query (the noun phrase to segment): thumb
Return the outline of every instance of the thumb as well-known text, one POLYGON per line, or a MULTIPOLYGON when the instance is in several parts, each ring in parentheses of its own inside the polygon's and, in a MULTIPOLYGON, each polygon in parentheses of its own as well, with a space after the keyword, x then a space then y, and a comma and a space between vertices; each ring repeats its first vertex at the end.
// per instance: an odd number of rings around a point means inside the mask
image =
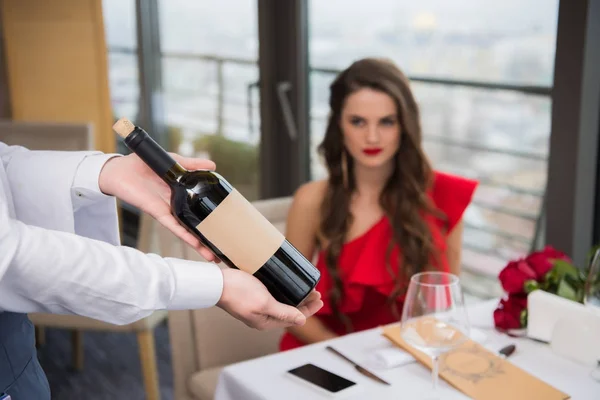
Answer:
POLYGON ((306 318, 302 312, 296 308, 279 302, 274 299, 268 303, 268 307, 263 312, 268 316, 276 321, 291 325, 302 325, 306 322, 306 318))
POLYGON ((171 153, 171 156, 180 164, 185 168, 190 170, 201 169, 215 170, 216 165, 213 161, 205 159, 196 158, 188 157, 184 157, 177 154, 171 153))

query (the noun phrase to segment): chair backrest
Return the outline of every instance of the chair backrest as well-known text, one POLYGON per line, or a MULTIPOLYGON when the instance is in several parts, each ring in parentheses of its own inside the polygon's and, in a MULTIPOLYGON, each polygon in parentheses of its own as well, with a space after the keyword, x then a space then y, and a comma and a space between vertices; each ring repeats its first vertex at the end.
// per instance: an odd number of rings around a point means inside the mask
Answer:
MULTIPOLYGON (((284 330, 260 331, 252 329, 229 315, 219 308, 215 307, 206 309, 189 311, 177 311, 169 313, 169 323, 175 395, 177 399, 187 397, 187 383, 191 375, 204 369, 242 361, 272 353, 278 351, 278 342, 284 330)), ((256 201, 252 204, 275 226, 284 234, 288 209, 292 201, 290 197, 256 201)), ((202 261, 202 257, 186 246, 185 250, 186 258, 202 261)), ((221 265, 222 269, 228 267, 221 265)))
POLYGON ((34 150, 86 151, 93 150, 94 144, 94 137, 92 125, 87 123, 68 123, 46 122, 29 122, 6 120, 0 120, 0 141, 8 145, 19 145, 34 150))

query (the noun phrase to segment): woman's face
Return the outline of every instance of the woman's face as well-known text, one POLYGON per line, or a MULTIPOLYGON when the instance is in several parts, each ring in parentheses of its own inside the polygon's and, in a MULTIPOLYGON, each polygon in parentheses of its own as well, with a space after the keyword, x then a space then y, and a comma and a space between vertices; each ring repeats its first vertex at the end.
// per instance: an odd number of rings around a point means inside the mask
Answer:
POLYGON ((386 93, 368 88, 361 88, 347 97, 341 113, 341 126, 345 147, 357 165, 369 168, 375 168, 384 166, 392 161, 400 145, 401 129, 394 100, 386 93))

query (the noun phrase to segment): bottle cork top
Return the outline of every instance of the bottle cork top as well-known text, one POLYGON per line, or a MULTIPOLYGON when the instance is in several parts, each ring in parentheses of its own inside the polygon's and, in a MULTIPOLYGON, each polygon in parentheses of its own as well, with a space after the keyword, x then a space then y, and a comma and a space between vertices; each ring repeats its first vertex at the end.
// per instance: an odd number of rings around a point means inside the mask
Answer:
POLYGON ((123 117, 124 118, 120 118, 113 126, 113 129, 117 134, 123 138, 125 138, 135 129, 135 125, 130 121, 127 118, 123 117))

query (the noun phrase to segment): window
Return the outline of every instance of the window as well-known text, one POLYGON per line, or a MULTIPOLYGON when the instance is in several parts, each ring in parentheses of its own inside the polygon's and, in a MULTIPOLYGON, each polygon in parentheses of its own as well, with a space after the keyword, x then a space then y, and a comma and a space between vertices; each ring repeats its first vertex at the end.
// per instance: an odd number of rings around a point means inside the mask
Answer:
MULTIPOLYGON (((139 108, 139 84, 137 50, 136 19, 135 0, 103 0, 103 8, 109 65, 109 81, 114 120, 123 116, 135 121, 139 108)), ((129 153, 128 149, 119 141, 118 151, 122 153, 129 153)))
MULTIPOLYGON (((138 45, 136 29, 137 21, 135 0, 103 0, 103 9, 105 34, 108 50, 108 64, 109 84, 112 107, 113 121, 125 116, 136 123, 138 114, 140 97, 139 82, 138 56, 137 49, 138 45)), ((120 224, 122 243, 125 245, 135 247, 138 228, 138 211, 127 203, 120 202, 121 207, 120 212, 121 219, 120 224)), ((131 151, 124 145, 122 140, 115 133, 115 139, 117 143, 117 153, 127 154, 131 151)))
POLYGON ((250 200, 258 199, 258 147, 260 135, 257 93, 251 89, 258 80, 257 59, 258 55, 257 2, 253 0, 239 0, 224 2, 202 2, 179 0, 159 1, 160 36, 163 59, 162 63, 165 116, 171 142, 171 149, 184 155, 207 157, 215 161, 221 174, 234 186, 250 200))
POLYGON ((371 56, 391 58, 413 80, 412 87, 421 108, 425 148, 436 169, 479 179, 481 184, 476 193, 474 202, 466 212, 463 258, 465 270, 494 277, 509 259, 528 252, 535 238, 545 188, 551 113, 550 87, 553 77, 558 1, 512 0, 490 4, 484 2, 427 0, 417 2, 380 0, 365 3, 358 0, 310 1, 311 125, 311 167, 313 180, 323 178, 326 172, 315 150, 324 134, 328 105, 328 86, 335 76, 334 72, 345 68, 356 59, 371 56))

